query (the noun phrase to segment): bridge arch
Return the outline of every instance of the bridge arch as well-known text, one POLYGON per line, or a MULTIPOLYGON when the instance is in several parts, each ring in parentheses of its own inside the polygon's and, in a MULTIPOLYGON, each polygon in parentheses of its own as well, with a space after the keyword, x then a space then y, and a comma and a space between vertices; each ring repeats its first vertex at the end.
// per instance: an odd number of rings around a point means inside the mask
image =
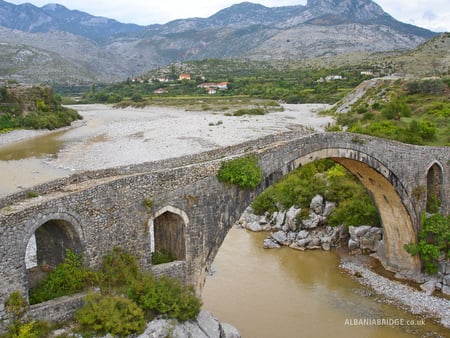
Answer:
MULTIPOLYGON (((342 165, 358 178, 369 193, 378 211, 384 231, 384 246, 379 249, 378 253, 380 260, 386 269, 396 271, 405 270, 420 271, 421 264, 419 259, 408 254, 404 249, 404 244, 417 242, 417 229, 421 226, 415 210, 414 201, 409 195, 406 189, 394 172, 379 160, 368 154, 358 150, 343 148, 326 148, 307 153, 299 156, 292 156, 293 160, 285 164, 284 168, 280 169, 271 168, 273 171, 265 172, 264 176, 280 178, 289 172, 303 165, 320 159, 329 158, 342 165)), ((269 187, 266 180, 265 188, 269 187)), ((264 159, 262 159, 263 164, 264 168, 264 159)))
POLYGON ((150 243, 150 249, 151 253, 156 252, 169 252, 175 260, 186 260, 186 230, 189 224, 189 219, 185 211, 169 205, 158 210, 149 221, 150 243))
POLYGON ((43 215, 39 214, 37 218, 33 220, 26 226, 27 232, 21 245, 21 252, 26 253, 26 248, 29 247, 30 240, 34 237, 36 238, 36 251, 38 265, 43 263, 53 267, 60 263, 64 260, 66 249, 71 249, 78 253, 83 252, 84 234, 83 230, 76 217, 70 213, 66 212, 58 212, 43 215))

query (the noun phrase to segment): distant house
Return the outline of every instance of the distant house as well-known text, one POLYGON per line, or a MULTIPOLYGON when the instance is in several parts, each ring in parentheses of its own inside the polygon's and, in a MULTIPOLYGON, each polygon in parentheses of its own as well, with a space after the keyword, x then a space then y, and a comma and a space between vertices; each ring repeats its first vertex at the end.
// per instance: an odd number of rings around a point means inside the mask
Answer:
POLYGON ((160 88, 154 91, 155 94, 164 94, 169 92, 167 90, 163 88, 160 88))
POLYGON ((191 80, 191 75, 186 73, 182 73, 181 75, 180 73, 179 80, 191 80))
POLYGON ((330 76, 326 76, 325 81, 330 82, 330 81, 339 80, 343 80, 343 77, 340 75, 328 75, 330 76))
POLYGON ((373 74, 373 72, 371 71, 361 71, 360 74, 363 75, 372 76, 373 74))
POLYGON ((160 82, 169 82, 169 79, 165 77, 159 77, 157 80, 160 82))
POLYGON ((228 88, 228 82, 222 82, 218 83, 203 83, 199 85, 198 86, 198 87, 203 88, 210 94, 212 94, 212 90, 214 90, 214 95, 217 91, 218 90, 227 90, 228 88))
POLYGON ((228 82, 219 82, 221 83, 217 83, 216 85, 219 90, 227 90, 228 88, 228 82))

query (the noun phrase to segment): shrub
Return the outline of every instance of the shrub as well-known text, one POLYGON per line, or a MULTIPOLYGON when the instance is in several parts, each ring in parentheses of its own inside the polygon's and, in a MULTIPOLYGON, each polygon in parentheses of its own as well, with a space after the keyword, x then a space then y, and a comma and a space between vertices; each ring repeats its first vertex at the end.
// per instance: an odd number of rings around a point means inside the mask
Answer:
POLYGON ((265 115, 266 111, 262 108, 252 108, 250 109, 240 109, 234 112, 233 115, 234 116, 253 115, 265 115))
POLYGON ((128 285, 135 280, 136 277, 139 273, 139 268, 136 257, 131 255, 122 249, 116 247, 111 254, 104 256, 101 271, 101 284, 105 291, 118 287, 122 287, 128 285))
POLYGON ((58 265, 53 271, 49 273, 45 279, 34 288, 30 290, 30 304, 40 303, 45 301, 63 296, 77 293, 82 291, 89 285, 93 284, 96 280, 96 274, 83 266, 83 258, 69 249, 66 252, 66 256, 64 262, 58 265))
POLYGON ((219 182, 224 182, 238 185, 240 187, 245 189, 246 188, 255 189, 258 184, 262 181, 262 169, 258 165, 258 159, 253 156, 244 157, 235 159, 227 162, 223 162, 217 176, 219 182))
POLYGON ((120 296, 103 296, 96 294, 89 294, 86 298, 86 303, 75 315, 76 320, 82 325, 83 330, 100 334, 105 334, 109 333, 114 336, 123 337, 142 332, 146 326, 146 322, 144 318, 144 314, 141 308, 131 300, 120 296))
POLYGON ((20 319, 24 315, 27 310, 28 306, 28 301, 27 303, 26 297, 24 297, 20 291, 16 291, 12 293, 11 293, 8 298, 5 305, 5 308, 8 314, 12 315, 14 319, 20 319))
POLYGON ((405 245, 405 250, 410 254, 414 256, 418 254, 424 263, 425 271, 426 273, 431 274, 438 272, 438 266, 439 258, 443 255, 446 259, 450 259, 450 216, 443 216, 439 214, 435 214, 430 217, 425 219, 421 230, 418 236, 418 243, 409 243, 405 245))
POLYGON ((183 286, 178 280, 167 277, 162 277, 158 279, 149 274, 143 274, 140 278, 133 283, 128 290, 128 297, 136 302, 145 312, 147 316, 151 318, 156 315, 161 315, 181 321, 184 321, 196 318, 201 309, 202 304, 200 300, 195 294, 193 287, 189 286, 183 286))
POLYGON ((175 260, 173 256, 172 257, 172 253, 165 250, 160 250, 162 251, 156 251, 152 253, 152 255, 151 260, 153 265, 165 264, 166 263, 172 262, 175 260))
POLYGON ((23 322, 16 320, 8 327, 8 332, 1 337, 8 338, 35 338, 48 337, 51 331, 51 327, 49 323, 43 321, 39 321, 23 322))

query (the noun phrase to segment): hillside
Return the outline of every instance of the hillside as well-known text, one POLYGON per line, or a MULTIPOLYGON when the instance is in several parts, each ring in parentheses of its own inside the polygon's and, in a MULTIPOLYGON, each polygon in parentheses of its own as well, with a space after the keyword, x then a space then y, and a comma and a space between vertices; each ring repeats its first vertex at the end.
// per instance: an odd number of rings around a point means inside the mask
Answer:
POLYGON ((257 4, 246 2, 226 8, 207 18, 180 19, 161 25, 141 26, 121 23, 107 18, 96 17, 84 12, 69 10, 63 6, 54 4, 39 8, 30 4, 16 5, 0 0, 0 41, 13 46, 21 45, 16 53, 21 54, 33 48, 35 54, 29 61, 33 66, 25 67, 14 57, 6 57, 6 51, 0 48, 0 56, 4 61, 0 67, 0 76, 28 82, 81 83, 93 81, 116 81, 142 74, 151 69, 179 61, 198 60, 212 58, 291 62, 325 56, 325 61, 342 55, 391 51, 410 50, 434 36, 433 32, 397 21, 371 0, 340 0, 337 6, 333 0, 308 0, 306 6, 267 7, 257 4), (56 73, 57 64, 41 62, 49 54, 62 59, 66 62, 56 73), (45 77, 45 70, 52 75, 45 77))

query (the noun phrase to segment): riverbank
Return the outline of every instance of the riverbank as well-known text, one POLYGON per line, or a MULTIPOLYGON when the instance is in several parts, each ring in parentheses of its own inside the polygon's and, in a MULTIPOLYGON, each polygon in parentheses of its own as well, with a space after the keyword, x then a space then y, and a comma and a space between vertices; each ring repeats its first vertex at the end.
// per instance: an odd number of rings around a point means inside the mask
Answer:
POLYGON ((419 291, 410 286, 400 282, 386 278, 372 271, 360 260, 349 257, 342 257, 340 267, 350 274, 361 284, 369 287, 374 292, 381 297, 381 301, 397 306, 409 312, 423 316, 423 317, 437 320, 440 324, 447 328, 450 328, 450 301, 443 298, 428 295, 423 291, 419 291))

